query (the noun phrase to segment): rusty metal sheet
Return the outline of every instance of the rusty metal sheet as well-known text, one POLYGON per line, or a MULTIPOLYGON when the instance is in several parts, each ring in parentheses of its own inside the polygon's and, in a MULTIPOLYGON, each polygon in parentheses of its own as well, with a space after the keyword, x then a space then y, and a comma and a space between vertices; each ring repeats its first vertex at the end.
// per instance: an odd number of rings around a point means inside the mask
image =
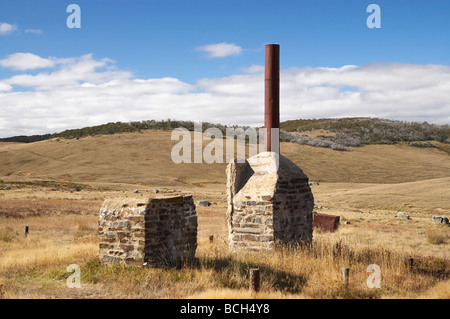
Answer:
POLYGON ((319 228, 322 231, 334 232, 338 227, 339 226, 340 216, 337 216, 324 214, 313 212, 313 227, 319 228))

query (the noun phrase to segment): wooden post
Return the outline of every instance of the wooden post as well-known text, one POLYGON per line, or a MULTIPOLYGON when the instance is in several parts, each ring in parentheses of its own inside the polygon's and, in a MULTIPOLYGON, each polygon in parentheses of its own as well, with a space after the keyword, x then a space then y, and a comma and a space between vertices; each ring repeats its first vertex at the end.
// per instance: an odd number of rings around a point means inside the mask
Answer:
POLYGON ((250 270, 250 283, 251 291, 254 292, 259 292, 260 288, 260 272, 258 268, 253 268, 251 269, 250 270))
POLYGON ((24 231, 24 236, 27 236, 29 232, 29 226, 25 226, 24 231))
POLYGON ((342 274, 343 278, 343 282, 345 286, 348 286, 349 282, 349 268, 345 267, 341 269, 342 274))
POLYGON ((412 270, 414 262, 414 259, 412 257, 409 257, 405 258, 405 264, 408 270, 412 270))
POLYGON ((210 244, 212 244, 214 240, 214 236, 212 234, 211 236, 210 234, 209 239, 210 244))

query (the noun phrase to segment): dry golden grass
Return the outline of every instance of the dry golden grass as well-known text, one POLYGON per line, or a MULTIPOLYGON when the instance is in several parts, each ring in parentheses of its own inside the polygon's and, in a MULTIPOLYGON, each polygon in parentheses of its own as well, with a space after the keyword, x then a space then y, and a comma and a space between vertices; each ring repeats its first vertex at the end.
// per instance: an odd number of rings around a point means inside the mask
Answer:
POLYGON ((214 289, 210 289, 191 295, 187 296, 186 299, 298 299, 302 298, 302 295, 295 295, 279 291, 271 292, 260 292, 256 293, 252 292, 248 289, 243 289, 218 288, 214 289))
POLYGON ((19 249, 19 247, 11 247, 11 250, 2 253, 2 259, 0 263, 0 272, 5 272, 12 269, 19 271, 32 267, 50 266, 59 265, 75 260, 80 261, 86 256, 92 257, 98 250, 98 246, 95 242, 66 244, 60 243, 56 243, 52 241, 39 240, 39 244, 23 242, 19 249))
POLYGON ((33 217, 26 220, 0 219, 0 231, 2 244, 0 248, 0 273, 12 271, 21 271, 37 267, 59 265, 64 264, 72 260, 84 260, 91 258, 98 250, 95 233, 97 224, 97 218, 93 216, 51 216, 49 217, 33 217), (23 230, 24 224, 29 226, 29 234, 25 236, 23 230))
MULTIPOLYGON (((216 184, 224 185, 226 164, 196 164, 192 163, 187 166, 173 163, 171 159, 171 149, 179 141, 171 141, 171 131, 152 131, 137 133, 128 133, 105 136, 98 136, 67 140, 49 140, 29 144, 1 143, 0 150, 2 157, 0 164, 0 176, 5 176, 4 180, 22 178, 26 180, 37 178, 83 182, 127 183, 134 184, 138 182, 147 185, 183 186, 198 187, 206 186, 210 187, 216 184)), ((406 144, 392 145, 369 145, 342 152, 291 143, 281 143, 281 153, 301 167, 311 180, 329 182, 379 183, 385 184, 416 181, 446 177, 450 177, 450 163, 447 152, 437 149, 412 147, 406 144)), ((204 140, 203 145, 207 145, 210 141, 204 140)))
POLYGON ((59 199, 37 198, 20 198, 22 199, 14 198, 0 198, 0 217, 13 218, 21 218, 46 215, 47 216, 52 216, 64 214, 91 214, 94 205, 100 205, 101 201, 94 202, 90 201, 73 199, 59 199))
MULTIPOLYGON (((224 205, 216 205, 208 207, 198 207, 199 225, 197 257, 198 264, 176 269, 104 266, 97 263, 98 245, 96 232, 97 214, 85 215, 63 214, 59 216, 38 216, 19 219, 6 218, 0 219, 0 234, 8 238, 0 247, 0 286, 4 298, 240 298, 416 298, 445 298, 449 271, 448 259, 434 257, 428 260, 420 254, 415 253, 415 269, 409 270, 405 267, 404 258, 409 254, 404 248, 385 244, 390 238, 375 240, 381 233, 379 227, 341 227, 335 234, 314 232, 314 242, 312 248, 294 249, 284 248, 271 252, 255 253, 243 251, 229 252, 226 239, 227 235, 224 205), (70 289, 66 287, 67 272, 65 267, 74 263, 81 266, 82 289, 70 289), (369 274, 366 270, 368 265, 374 263, 381 267, 381 289, 369 289, 366 283, 369 274), (255 267, 261 268, 261 291, 257 294, 250 294, 248 270, 255 267), (351 267, 351 279, 348 287, 343 286, 340 271, 341 267, 351 267), (25 238, 22 232, 24 223, 30 225, 30 234, 25 238), (214 241, 210 244, 209 237, 214 234, 214 241)), ((425 247, 436 246, 427 242, 426 236, 422 238, 425 247)))
POLYGON ((443 281, 438 283, 434 286, 420 295, 419 298, 424 299, 450 299, 450 278, 449 280, 443 281))
POLYGON ((0 163, 0 175, 14 177, 23 176, 26 171, 29 177, 43 177, 56 180, 64 179, 86 182, 94 182, 135 183, 136 181, 150 185, 174 186, 179 185, 193 185, 221 181, 224 177, 225 164, 219 165, 213 165, 191 164, 188 171, 185 166, 173 163, 171 159, 171 149, 178 141, 171 141, 171 132, 165 131, 146 131, 142 133, 133 133, 117 134, 109 136, 98 136, 67 140, 50 140, 28 144, 0 144, 3 159, 0 163))
POLYGON ((450 189, 450 177, 436 179, 390 184, 366 184, 322 183, 318 186, 313 187, 315 198, 320 201, 320 205, 338 209, 361 209, 367 211, 379 209, 412 212, 416 215, 430 217, 434 214, 445 214, 449 207, 450 189))
POLYGON ((450 238, 450 233, 447 228, 446 226, 444 230, 443 226, 441 229, 437 229, 433 228, 428 229, 426 233, 428 242, 433 245, 444 245, 448 243, 450 238))
POLYGON ((449 155, 444 151, 437 149, 418 149, 403 143, 396 145, 369 145, 350 149, 350 151, 343 152, 292 143, 281 143, 281 153, 301 167, 310 180, 317 181, 339 183, 375 183, 386 184, 419 181, 446 177, 450 177, 450 166, 449 155))

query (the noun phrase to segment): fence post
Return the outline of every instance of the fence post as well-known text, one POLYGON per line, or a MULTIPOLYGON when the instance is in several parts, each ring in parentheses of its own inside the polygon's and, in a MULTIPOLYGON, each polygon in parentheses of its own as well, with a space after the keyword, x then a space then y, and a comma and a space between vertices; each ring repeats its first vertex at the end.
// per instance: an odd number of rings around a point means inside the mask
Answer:
POLYGON ((341 269, 342 274, 343 278, 343 282, 345 286, 348 286, 349 282, 349 268, 345 267, 341 269))
POLYGON ((412 257, 409 257, 405 258, 405 264, 408 270, 412 270, 414 262, 414 259, 412 257))
POLYGON ((251 291, 254 292, 259 292, 260 288, 260 270, 257 268, 253 268, 251 269, 250 270, 250 283, 251 291))

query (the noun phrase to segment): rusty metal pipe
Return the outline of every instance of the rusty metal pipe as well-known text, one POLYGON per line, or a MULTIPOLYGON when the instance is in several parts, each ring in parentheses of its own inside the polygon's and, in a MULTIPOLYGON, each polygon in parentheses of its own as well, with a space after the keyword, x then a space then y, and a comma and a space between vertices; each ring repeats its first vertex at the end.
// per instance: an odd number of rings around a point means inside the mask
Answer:
POLYGON ((279 143, 273 143, 272 138, 279 138, 279 133, 275 136, 272 136, 272 128, 279 132, 279 81, 279 52, 280 46, 277 44, 267 44, 265 47, 265 123, 266 135, 265 139, 266 147, 266 151, 269 151, 279 153, 279 143))

